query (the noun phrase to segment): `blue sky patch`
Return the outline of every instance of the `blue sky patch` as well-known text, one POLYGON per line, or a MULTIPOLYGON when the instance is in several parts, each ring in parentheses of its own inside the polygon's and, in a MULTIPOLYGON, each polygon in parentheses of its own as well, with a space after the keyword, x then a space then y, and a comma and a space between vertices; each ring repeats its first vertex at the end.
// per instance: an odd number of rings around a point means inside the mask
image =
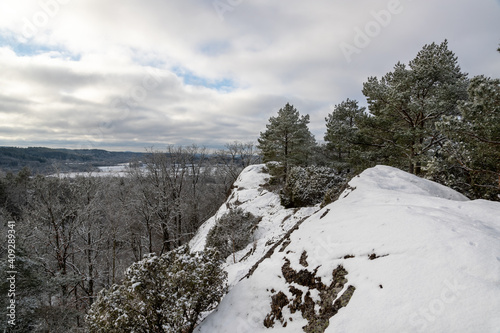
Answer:
POLYGON ((200 47, 199 51, 203 54, 207 55, 208 56, 217 56, 229 51, 230 47, 230 43, 227 41, 213 41, 204 44, 200 47))
POLYGON ((32 42, 25 43, 17 41, 16 39, 9 35, 0 33, 0 47, 4 47, 6 46, 10 48, 19 56, 33 56, 52 52, 56 52, 60 54, 63 58, 69 59, 75 61, 79 61, 82 56, 73 54, 62 48, 32 43, 32 42))
POLYGON ((201 77, 196 75, 192 72, 188 70, 177 67, 172 69, 173 73, 175 73, 178 77, 182 78, 185 84, 190 85, 197 86, 201 86, 219 91, 229 91, 234 90, 235 86, 234 82, 230 79, 226 78, 220 79, 210 79, 201 77))

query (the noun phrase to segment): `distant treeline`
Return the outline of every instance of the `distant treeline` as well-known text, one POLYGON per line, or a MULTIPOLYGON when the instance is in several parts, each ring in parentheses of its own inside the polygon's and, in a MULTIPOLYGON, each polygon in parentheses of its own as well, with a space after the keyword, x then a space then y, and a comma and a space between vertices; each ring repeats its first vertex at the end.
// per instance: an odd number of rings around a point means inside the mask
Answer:
POLYGON ((64 172, 70 171, 79 172, 93 171, 98 166, 106 166, 143 160, 146 153, 124 152, 114 152, 98 149, 54 149, 43 147, 31 147, 27 148, 7 147, 0 147, 0 170, 16 172, 27 166, 33 173, 54 173, 55 171, 64 172))

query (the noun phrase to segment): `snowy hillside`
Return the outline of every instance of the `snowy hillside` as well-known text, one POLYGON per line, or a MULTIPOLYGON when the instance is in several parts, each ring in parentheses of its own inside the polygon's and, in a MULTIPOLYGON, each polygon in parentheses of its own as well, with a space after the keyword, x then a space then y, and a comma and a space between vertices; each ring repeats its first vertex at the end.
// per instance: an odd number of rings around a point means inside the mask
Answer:
POLYGON ((232 194, 215 215, 203 224, 189 244, 193 251, 199 251, 204 249, 207 235, 209 231, 214 225, 216 220, 230 209, 238 207, 255 215, 262 218, 253 236, 255 241, 236 255, 236 264, 232 256, 228 258, 226 267, 230 286, 236 283, 248 273, 249 268, 265 255, 267 251, 300 221, 316 212, 319 208, 311 207, 298 210, 292 209, 285 209, 281 206, 279 196, 267 190, 262 187, 271 176, 263 171, 265 165, 253 165, 246 168, 240 175, 234 184, 232 194))
POLYGON ((262 218, 253 243, 237 254, 237 264, 230 256, 225 264, 229 274, 230 290, 217 309, 198 326, 198 332, 391 332, 500 332, 500 203, 481 200, 471 201, 450 189, 390 167, 378 166, 367 170, 350 182, 350 186, 337 201, 320 210, 316 207, 294 211, 280 206, 278 197, 261 186, 269 176, 262 172, 263 165, 246 168, 236 183, 231 197, 214 218, 206 222, 191 243, 193 250, 202 249, 209 229, 214 225, 215 219, 231 207, 238 206, 262 218))

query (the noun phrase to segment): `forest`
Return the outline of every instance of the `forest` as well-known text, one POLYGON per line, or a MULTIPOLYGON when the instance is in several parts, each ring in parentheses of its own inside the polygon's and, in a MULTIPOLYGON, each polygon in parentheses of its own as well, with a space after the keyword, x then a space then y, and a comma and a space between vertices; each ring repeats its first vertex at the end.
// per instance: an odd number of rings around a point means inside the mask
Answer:
POLYGON ((100 149, 57 149, 41 147, 30 147, 26 148, 10 147, 0 147, 0 170, 14 172, 18 172, 24 168, 29 168, 32 173, 48 174, 60 172, 85 172, 96 171, 98 166, 111 166, 123 163, 142 160, 145 154, 144 153, 124 152, 112 152, 100 149))
MULTIPOLYGON (((17 282, 17 321, 13 331, 68 332, 84 328, 84 316, 99 291, 121 281, 127 267, 150 253, 161 255, 180 246, 189 240, 202 222, 215 213, 224 200, 232 184, 244 166, 257 162, 253 145, 236 142, 226 145, 226 149, 214 154, 208 154, 206 149, 197 146, 181 147, 170 146, 164 151, 148 151, 143 168, 138 165, 130 169, 127 177, 91 177, 84 173, 75 177, 60 177, 31 174, 27 167, 16 174, 9 172, 3 174, 0 179, 0 189, 2 232, 7 235, 7 221, 15 221, 17 282)), ((8 274, 7 257, 2 259, 2 274, 8 274)), ((3 277, 1 290, 7 294, 8 283, 3 277)), ((7 255, 7 243, 3 242, 2 253, 7 255)), ((8 299, 3 297, 1 306, 7 306, 8 299)))
MULTIPOLYGON (((409 64, 397 63, 392 71, 380 78, 370 76, 362 87, 369 109, 359 107, 359 101, 348 99, 337 104, 326 117, 324 143, 318 144, 308 128, 309 116, 300 114, 289 102, 273 116, 259 136, 257 144, 236 142, 215 153, 198 146, 169 146, 163 151, 150 150, 144 156, 145 168, 131 167, 127 177, 46 177, 24 168, 16 173, 4 171, 0 176, 0 212, 3 234, 7 235, 8 221, 15 221, 16 229, 17 301, 17 323, 11 332, 121 332, 192 332, 202 312, 212 310, 224 293, 224 273, 220 269, 220 260, 234 253, 242 239, 233 234, 238 224, 250 229, 259 219, 237 211, 221 218, 205 254, 191 254, 185 246, 202 223, 213 215, 225 200, 241 170, 248 165, 265 162, 272 176, 266 188, 280 193, 283 207, 300 207, 334 201, 350 179, 366 168, 380 164, 393 166, 453 188, 470 198, 500 201, 500 79, 477 76, 471 78, 461 71, 457 58, 445 42, 426 45, 409 64), (177 302, 171 302, 172 296, 151 296, 154 290, 172 290, 177 302), (214 279, 197 293, 192 289, 210 277, 214 279)), ((6 294, 9 286, 6 278, 2 276, 1 293, 6 294)), ((1 306, 5 308, 8 300, 3 297, 1 306)), ((8 265, 3 257, 1 265, 8 265)))

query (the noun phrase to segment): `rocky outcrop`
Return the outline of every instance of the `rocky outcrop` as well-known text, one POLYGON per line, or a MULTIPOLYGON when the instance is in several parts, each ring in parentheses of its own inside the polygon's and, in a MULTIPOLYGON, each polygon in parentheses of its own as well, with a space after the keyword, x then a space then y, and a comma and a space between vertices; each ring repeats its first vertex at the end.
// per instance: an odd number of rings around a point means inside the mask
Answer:
MULTIPOLYGON (((325 285, 317 275, 318 267, 312 271, 305 269, 297 271, 292 268, 289 260, 286 258, 281 270, 288 287, 288 291, 293 296, 289 299, 284 292, 280 291, 271 296, 271 310, 264 320, 264 326, 268 328, 273 327, 277 322, 285 328, 288 321, 293 319, 283 317, 283 308, 288 307, 290 313, 300 312, 308 322, 307 326, 302 327, 305 332, 309 333, 324 332, 329 325, 329 320, 338 312, 340 308, 347 306, 356 288, 351 285, 345 286, 348 281, 346 277, 348 273, 343 266, 339 265, 332 272, 332 281, 329 285, 325 285), (319 300, 315 301, 310 295, 315 291, 319 294, 319 300)), ((307 253, 303 252, 299 263, 303 266, 308 266, 306 261, 307 253)))

